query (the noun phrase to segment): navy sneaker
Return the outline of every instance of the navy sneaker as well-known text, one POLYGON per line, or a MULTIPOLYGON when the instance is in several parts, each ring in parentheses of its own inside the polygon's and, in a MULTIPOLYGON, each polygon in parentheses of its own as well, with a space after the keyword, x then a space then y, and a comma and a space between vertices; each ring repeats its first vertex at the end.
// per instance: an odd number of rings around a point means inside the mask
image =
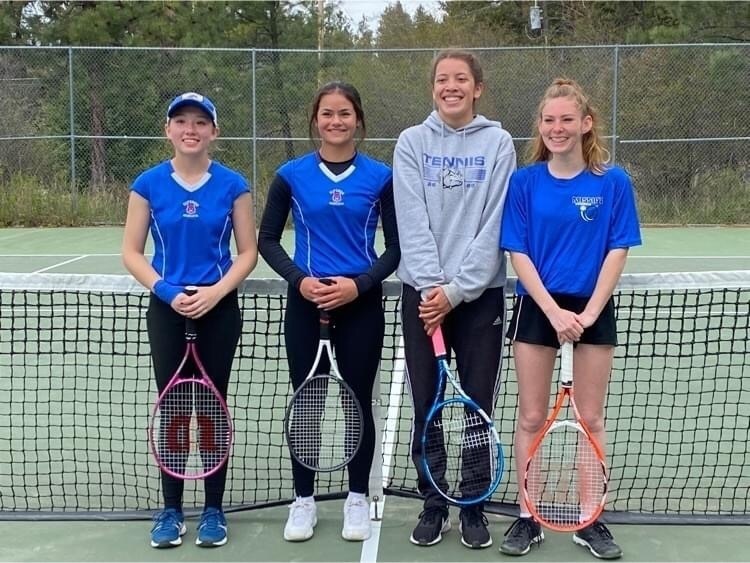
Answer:
POLYGON ((227 543, 227 524, 226 519, 222 510, 218 508, 209 507, 203 510, 198 528, 198 536, 196 539, 196 545, 203 547, 216 547, 221 546, 227 543))
POLYGON ((610 531, 603 523, 597 521, 581 530, 577 531, 573 536, 574 543, 588 548, 595 557, 602 559, 617 559, 621 557, 623 553, 621 548, 616 544, 610 531))
POLYGON ((183 513, 173 508, 169 508, 156 513, 153 518, 154 523, 151 532, 151 546, 155 548, 167 548, 179 546, 182 542, 181 536, 186 533, 186 528, 183 513))

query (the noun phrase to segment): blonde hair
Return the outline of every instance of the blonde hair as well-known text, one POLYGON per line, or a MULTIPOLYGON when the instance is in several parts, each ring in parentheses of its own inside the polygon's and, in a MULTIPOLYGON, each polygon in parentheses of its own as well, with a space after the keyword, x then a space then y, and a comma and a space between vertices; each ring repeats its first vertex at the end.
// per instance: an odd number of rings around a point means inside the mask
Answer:
POLYGON ((551 153, 544 144, 537 125, 542 120, 542 111, 549 100, 563 97, 572 99, 583 116, 590 116, 592 120, 592 126, 589 132, 584 134, 582 140, 582 153, 587 169, 598 174, 603 174, 610 157, 609 151, 604 146, 600 129, 600 119, 598 111, 592 104, 580 85, 572 79, 564 78, 556 78, 545 92, 537 108, 534 125, 534 136, 527 149, 527 161, 532 162, 548 161, 551 153))

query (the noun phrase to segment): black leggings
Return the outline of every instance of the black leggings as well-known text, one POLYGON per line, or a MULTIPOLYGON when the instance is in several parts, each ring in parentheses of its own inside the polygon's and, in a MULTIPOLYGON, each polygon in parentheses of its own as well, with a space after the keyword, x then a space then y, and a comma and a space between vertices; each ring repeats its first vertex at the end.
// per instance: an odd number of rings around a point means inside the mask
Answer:
MULTIPOLYGON (((226 399, 230 374, 242 324, 236 290, 231 292, 203 317, 197 320, 197 346, 198 354, 210 378, 222 396, 226 399)), ((185 354, 185 318, 152 294, 146 316, 148 333, 157 387, 159 393, 167 386, 185 354)), ((205 507, 221 508, 226 481, 227 463, 204 481, 205 507)), ((181 509, 184 486, 184 481, 169 475, 162 471, 161 476, 165 508, 181 509)))
MULTIPOLYGON (((442 325, 442 330, 448 355, 454 352, 458 374, 462 388, 491 418, 499 385, 499 372, 504 344, 505 306, 504 289, 500 287, 487 289, 474 301, 461 303, 447 315, 442 325)), ((418 474, 418 489, 423 496, 425 508, 446 506, 446 500, 433 489, 423 470, 421 440, 426 418, 434 402, 437 389, 437 368, 431 341, 424 329, 424 324, 419 317, 420 292, 405 283, 402 288, 401 310, 408 383, 414 407, 414 420, 411 439, 411 455, 418 474)))
MULTIPOLYGON (((331 311, 331 342, 342 378, 348 383, 361 404, 364 420, 363 439, 359 450, 348 466, 350 492, 367 494, 375 441, 375 430, 372 412, 372 392, 379 365, 384 335, 384 317, 381 285, 377 286, 371 290, 361 295, 354 301, 331 311)), ((284 323, 286 348, 292 385, 295 390, 302 384, 314 362, 319 341, 319 312, 315 304, 302 297, 298 290, 289 287, 284 323)), ((292 467, 296 496, 307 497, 314 494, 315 472, 304 467, 292 458, 292 467)), ((327 368, 327 360, 324 356, 321 362, 323 370, 327 368)))

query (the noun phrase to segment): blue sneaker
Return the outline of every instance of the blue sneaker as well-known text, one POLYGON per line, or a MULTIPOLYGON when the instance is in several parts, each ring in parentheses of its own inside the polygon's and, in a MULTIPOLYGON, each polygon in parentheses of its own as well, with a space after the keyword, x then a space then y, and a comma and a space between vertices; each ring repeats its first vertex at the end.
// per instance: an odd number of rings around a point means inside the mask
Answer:
POLYGON ((198 528, 198 536, 196 540, 196 545, 203 547, 215 547, 224 545, 227 541, 227 524, 226 519, 222 510, 217 508, 210 507, 203 510, 198 528))
POLYGON ((154 523, 151 532, 151 546, 155 548, 167 548, 179 546, 182 542, 181 536, 186 533, 186 528, 183 513, 175 509, 165 509, 155 514, 153 518, 154 523))

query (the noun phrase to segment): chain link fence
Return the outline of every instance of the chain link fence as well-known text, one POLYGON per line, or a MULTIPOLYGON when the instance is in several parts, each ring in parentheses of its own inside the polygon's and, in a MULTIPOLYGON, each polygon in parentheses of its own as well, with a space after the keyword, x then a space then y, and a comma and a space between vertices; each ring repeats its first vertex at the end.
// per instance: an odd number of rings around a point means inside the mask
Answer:
MULTIPOLYGON (((312 149, 308 135, 309 105, 318 85, 333 78, 349 81, 361 91, 366 114, 367 140, 361 149, 390 164, 396 138, 401 130, 422 121, 432 108, 429 79, 430 62, 436 50, 312 50, 1 47, 0 62, 0 224, 90 224, 123 222, 129 183, 141 171, 172 154, 163 134, 166 106, 175 95, 190 90, 206 94, 217 104, 221 133, 213 157, 243 172, 256 188, 256 207, 262 210, 268 185, 276 168, 287 159, 312 149)), ((634 179, 642 221, 651 224, 750 224, 750 118, 747 80, 750 75, 750 43, 728 44, 544 47, 476 49, 484 68, 487 87, 478 111, 501 122, 514 137, 521 165, 538 100, 553 78, 568 75, 582 84, 598 106, 613 162, 626 167, 634 179)))

